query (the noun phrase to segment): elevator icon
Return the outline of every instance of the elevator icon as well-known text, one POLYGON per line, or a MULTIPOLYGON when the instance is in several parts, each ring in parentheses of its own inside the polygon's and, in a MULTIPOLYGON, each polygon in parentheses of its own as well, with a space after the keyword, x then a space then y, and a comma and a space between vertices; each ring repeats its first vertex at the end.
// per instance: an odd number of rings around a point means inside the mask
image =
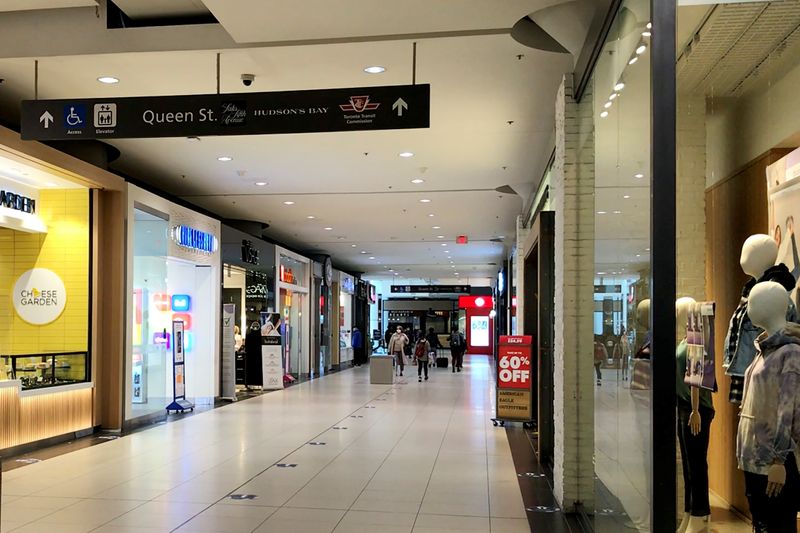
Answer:
POLYGON ((102 103, 94 105, 94 124, 96 128, 112 128, 117 126, 117 105, 114 103, 102 103))

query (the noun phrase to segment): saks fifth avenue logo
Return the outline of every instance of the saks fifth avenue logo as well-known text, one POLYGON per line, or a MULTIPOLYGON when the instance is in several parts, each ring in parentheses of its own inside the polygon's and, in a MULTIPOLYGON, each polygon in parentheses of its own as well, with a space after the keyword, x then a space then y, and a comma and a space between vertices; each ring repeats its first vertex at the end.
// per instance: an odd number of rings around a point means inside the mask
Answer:
POLYGON ((58 319, 65 309, 66 301, 66 289, 60 277, 52 271, 47 269, 37 268, 26 272, 16 280, 12 294, 13 306, 18 316, 27 323, 34 325, 45 325, 53 322, 58 319))

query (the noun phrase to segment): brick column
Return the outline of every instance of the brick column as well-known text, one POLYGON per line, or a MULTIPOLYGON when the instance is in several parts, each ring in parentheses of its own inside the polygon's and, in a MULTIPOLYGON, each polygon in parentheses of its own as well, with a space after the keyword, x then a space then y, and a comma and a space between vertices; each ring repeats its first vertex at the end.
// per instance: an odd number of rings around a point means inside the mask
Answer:
POLYGON ((552 205, 555 212, 555 328, 554 351, 555 365, 554 388, 555 437, 554 480, 556 496, 564 510, 572 510, 580 503, 588 512, 594 508, 594 389, 593 366, 593 291, 595 254, 594 231, 594 135, 592 91, 589 87, 580 104, 573 100, 573 82, 571 76, 566 76, 559 90, 556 101, 555 137, 556 147, 552 178, 552 205))

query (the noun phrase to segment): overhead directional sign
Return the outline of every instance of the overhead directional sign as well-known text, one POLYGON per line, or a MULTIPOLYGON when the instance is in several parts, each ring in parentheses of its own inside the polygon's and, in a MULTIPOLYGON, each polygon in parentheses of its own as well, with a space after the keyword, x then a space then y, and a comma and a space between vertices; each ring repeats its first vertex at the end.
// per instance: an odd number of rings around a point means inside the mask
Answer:
POLYGON ((401 293, 463 293, 467 294, 471 293, 471 285, 391 285, 391 292, 396 294, 401 293))
POLYGON ((22 139, 31 140, 107 139, 278 134, 425 128, 430 127, 430 85, 409 85, 277 92, 173 96, 54 100, 28 100, 22 102, 22 139))

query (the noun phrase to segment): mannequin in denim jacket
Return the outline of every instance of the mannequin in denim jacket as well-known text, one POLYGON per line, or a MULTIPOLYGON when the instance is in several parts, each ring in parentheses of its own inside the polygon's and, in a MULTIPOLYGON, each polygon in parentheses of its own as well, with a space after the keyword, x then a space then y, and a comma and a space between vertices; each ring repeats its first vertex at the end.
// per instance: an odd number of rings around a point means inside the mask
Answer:
MULTIPOLYGON (((754 342, 763 330, 752 323, 747 313, 748 296, 757 282, 772 281, 779 283, 789 290, 795 285, 795 279, 784 264, 775 265, 778 254, 778 244, 770 235, 756 234, 748 238, 743 245, 740 260, 741 268, 750 278, 743 288, 740 302, 731 320, 724 344, 724 359, 723 364, 727 375, 731 377, 731 401, 739 404, 742 383, 745 371, 756 355, 754 342)), ((798 316, 794 304, 790 304, 786 314, 786 321, 797 322, 798 316)))

